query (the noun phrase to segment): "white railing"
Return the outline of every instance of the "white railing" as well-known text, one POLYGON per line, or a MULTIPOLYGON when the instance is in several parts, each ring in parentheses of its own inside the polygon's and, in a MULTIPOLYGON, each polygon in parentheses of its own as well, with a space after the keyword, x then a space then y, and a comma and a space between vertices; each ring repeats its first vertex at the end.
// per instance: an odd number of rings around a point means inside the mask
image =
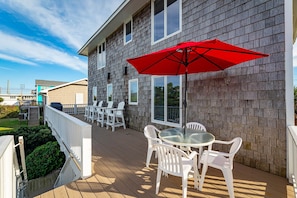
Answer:
POLYGON ((63 112, 67 113, 68 114, 74 115, 79 114, 84 114, 85 108, 88 105, 86 104, 63 104, 63 112))
POLYGON ((295 193, 295 197, 297 197, 297 186, 296 182, 297 172, 297 126, 289 126, 288 129, 289 127, 287 138, 287 177, 290 183, 292 183, 294 188, 295 193))
POLYGON ((0 198, 16 198, 14 197, 20 198, 24 197, 25 192, 27 183, 27 178, 25 162, 24 145, 23 138, 21 135, 19 138, 19 144, 17 145, 14 144, 14 136, 10 135, 0 136, 0 198), (20 152, 22 167, 22 172, 20 170, 16 153, 15 148, 16 146, 20 146, 20 152), (24 181, 22 178, 23 175, 24 181))
POLYGON ((13 136, 4 136, 0 137, 0 198, 12 198, 16 197, 16 179, 15 172, 16 170, 13 161, 14 151, 15 153, 14 145, 14 141, 13 136))
POLYGON ((82 178, 86 178, 91 176, 92 172, 91 167, 92 148, 91 129, 92 131, 91 125, 80 120, 63 112, 49 106, 45 106, 44 113, 44 119, 45 121, 51 129, 53 134, 56 138, 60 145, 61 149, 65 154, 67 159, 69 156, 73 161, 77 168, 81 172, 77 173, 82 178))

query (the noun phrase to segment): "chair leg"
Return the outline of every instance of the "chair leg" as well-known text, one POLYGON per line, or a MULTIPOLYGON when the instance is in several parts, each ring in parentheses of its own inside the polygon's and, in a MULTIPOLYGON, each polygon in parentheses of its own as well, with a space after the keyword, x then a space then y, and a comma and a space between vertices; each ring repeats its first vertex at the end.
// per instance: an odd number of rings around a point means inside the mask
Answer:
POLYGON ((153 149, 152 148, 148 148, 147 155, 146 163, 146 167, 149 167, 150 162, 153 151, 153 149))
POLYGON ((199 151, 198 156, 199 154, 198 159, 198 169, 201 169, 201 164, 200 160, 201 162, 201 158, 203 151, 203 147, 199 147, 199 151))
POLYGON ((161 177, 161 173, 162 171, 158 168, 157 172, 156 183, 156 194, 158 194, 160 185, 161 177))
POLYGON ((187 198, 187 188, 188 178, 188 174, 184 175, 183 174, 182 181, 182 189, 183 195, 182 196, 183 198, 187 198))
POLYGON ((234 192, 233 181, 233 177, 232 170, 230 169, 222 169, 223 174, 226 182, 230 198, 234 198, 234 192))
POLYGON ((126 129, 125 120, 124 121, 124 116, 123 115, 121 116, 123 124, 123 128, 126 129))
POLYGON ((205 178, 205 177, 208 167, 207 163, 203 164, 203 166, 201 176, 199 183, 199 191, 202 191, 203 186, 205 178))

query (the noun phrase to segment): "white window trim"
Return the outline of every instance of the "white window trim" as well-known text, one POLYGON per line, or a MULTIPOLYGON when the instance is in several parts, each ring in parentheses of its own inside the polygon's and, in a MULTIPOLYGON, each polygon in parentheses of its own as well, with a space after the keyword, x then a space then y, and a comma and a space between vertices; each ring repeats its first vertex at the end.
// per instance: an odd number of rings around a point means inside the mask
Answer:
POLYGON ((124 45, 125 45, 129 43, 133 40, 133 21, 131 16, 124 24, 123 27, 124 25, 124 35, 123 33, 124 45), (128 23, 131 22, 131 41, 130 39, 127 43, 126 40, 126 24, 128 23))
MULTIPOLYGON (((179 2, 179 7, 180 9, 179 14, 180 12, 179 19, 180 23, 179 30, 175 32, 168 35, 167 34, 167 10, 164 17, 164 36, 164 37, 156 41, 154 41, 154 4, 155 0, 152 0, 151 3, 151 45, 153 45, 162 41, 179 33, 182 32, 182 0, 178 0, 179 2)), ((167 5, 167 0, 164 0, 164 5, 167 5)), ((167 7, 164 8, 167 9, 167 7)))
POLYGON ((106 44, 106 40, 105 40, 101 42, 97 45, 97 68, 98 70, 104 68, 106 65, 106 49, 107 51, 106 44), (104 64, 103 65, 99 65, 99 58, 102 58, 100 57, 99 56, 99 46, 102 46, 103 42, 105 47, 104 55, 101 56, 104 58, 104 63, 103 61, 104 64))
POLYGON ((107 88, 106 93, 107 101, 110 101, 108 98, 109 94, 108 96, 108 88, 111 87, 111 101, 114 101, 113 100, 113 88, 112 83, 108 84, 107 83, 107 88))
MULTIPOLYGON (((183 122, 183 118, 182 113, 183 113, 182 98, 183 98, 182 93, 182 76, 180 76, 180 90, 179 94, 180 94, 179 104, 180 110, 179 112, 180 122, 178 123, 167 122, 167 120, 164 121, 156 120, 154 118, 154 79, 158 77, 166 77, 165 84, 167 84, 167 76, 152 76, 151 79, 151 116, 151 122, 154 123, 168 126, 173 127, 181 127, 183 122)), ((167 106, 167 101, 167 97, 163 97, 166 99, 164 102, 164 106, 167 106)), ((164 93, 167 93, 167 86, 164 86, 164 93)), ((165 110, 164 116, 167 119, 167 111, 165 110)))
POLYGON ((93 86, 95 87, 92 87, 92 102, 97 101, 98 100, 97 93, 97 86, 93 86), (96 96, 96 100, 95 98, 96 96))
POLYGON ((129 97, 129 102, 128 100, 130 106, 131 105, 138 105, 139 96, 138 98, 139 94, 138 79, 133 79, 129 80, 129 85, 128 83, 129 87, 129 93, 128 91, 129 97), (134 83, 132 82, 136 82, 137 86, 137 102, 131 102, 131 83, 134 83))

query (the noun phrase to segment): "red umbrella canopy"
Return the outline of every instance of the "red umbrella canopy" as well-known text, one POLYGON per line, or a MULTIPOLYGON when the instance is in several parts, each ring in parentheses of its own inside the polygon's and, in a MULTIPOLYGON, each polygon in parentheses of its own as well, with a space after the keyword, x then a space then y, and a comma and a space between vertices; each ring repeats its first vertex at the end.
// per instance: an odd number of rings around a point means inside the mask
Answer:
POLYGON ((215 40, 210 40, 198 42, 185 42, 178 44, 175 46, 135 58, 127 59, 127 61, 135 67, 140 74, 165 75, 178 75, 188 73, 194 73, 216 71, 223 70, 234 65, 247 61, 268 56, 269 55, 257 52, 242 48, 214 39, 215 40))

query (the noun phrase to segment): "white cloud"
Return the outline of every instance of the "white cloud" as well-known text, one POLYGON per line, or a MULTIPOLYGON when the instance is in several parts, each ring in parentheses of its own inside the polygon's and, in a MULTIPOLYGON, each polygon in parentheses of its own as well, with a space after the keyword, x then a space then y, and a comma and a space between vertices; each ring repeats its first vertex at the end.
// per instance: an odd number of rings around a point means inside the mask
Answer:
POLYGON ((55 64, 67 67, 72 69, 81 71, 86 73, 87 69, 87 63, 81 60, 62 51, 52 48, 40 43, 33 41, 24 39, 20 37, 2 32, 0 30, 0 38, 1 42, 0 49, 1 53, 6 52, 6 54, 1 57, 7 60, 10 57, 15 57, 15 59, 10 59, 11 61, 18 62, 21 60, 23 60, 25 64, 43 63, 50 64, 55 64))
POLYGON ((106 20, 112 13, 124 0, 113 0, 112 3, 107 0, 85 0, 77 1, 79 0, 71 1, 47 1, 31 0, 29 1, 19 0, 4 1, 5 6, 9 6, 9 8, 21 14, 50 33, 58 38, 63 42, 76 49, 77 52, 82 46, 91 36, 106 20))
POLYGON ((33 62, 22 59, 17 57, 4 54, 1 54, 0 52, 0 59, 2 59, 15 62, 23 64, 36 66, 37 64, 33 62))

